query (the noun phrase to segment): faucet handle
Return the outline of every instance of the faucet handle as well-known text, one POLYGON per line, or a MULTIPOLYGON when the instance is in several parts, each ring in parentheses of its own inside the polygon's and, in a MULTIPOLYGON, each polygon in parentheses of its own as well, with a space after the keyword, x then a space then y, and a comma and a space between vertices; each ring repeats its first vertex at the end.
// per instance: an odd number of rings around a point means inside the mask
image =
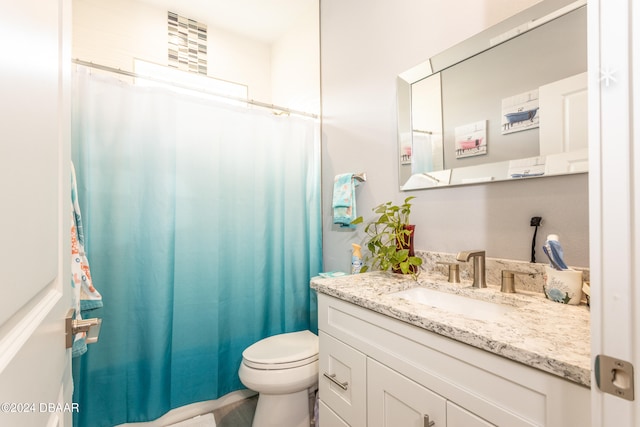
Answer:
POLYGON ((445 262, 437 262, 437 264, 446 265, 448 265, 448 282, 453 283, 460 283, 459 267, 459 263, 445 262))
POLYGON ((515 274, 534 276, 534 273, 525 272, 512 270, 502 270, 501 277, 501 292, 508 293, 515 293, 515 274))

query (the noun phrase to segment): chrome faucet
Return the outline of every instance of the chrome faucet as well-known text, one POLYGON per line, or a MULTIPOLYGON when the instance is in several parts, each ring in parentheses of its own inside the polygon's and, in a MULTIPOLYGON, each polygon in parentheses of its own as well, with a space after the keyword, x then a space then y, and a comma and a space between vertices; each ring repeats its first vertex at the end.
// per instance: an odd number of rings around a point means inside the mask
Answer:
POLYGON ((470 258, 474 258, 473 267, 473 282, 472 286, 476 288, 486 288, 485 261, 485 250, 470 250, 468 251, 463 251, 458 253, 456 259, 459 261, 468 262, 470 258))

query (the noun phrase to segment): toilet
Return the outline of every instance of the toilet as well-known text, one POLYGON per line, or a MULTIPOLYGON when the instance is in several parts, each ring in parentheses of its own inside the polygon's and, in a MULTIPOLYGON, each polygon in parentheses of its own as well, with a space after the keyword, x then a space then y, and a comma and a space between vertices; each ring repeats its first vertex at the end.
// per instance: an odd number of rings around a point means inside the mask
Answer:
POLYGON ((318 378, 318 336, 308 330, 276 335, 260 340, 244 350, 242 362, 239 369, 239 378, 246 387, 259 393, 258 401, 252 427, 276 426, 281 427, 310 427, 310 393, 314 393, 317 388, 318 378))

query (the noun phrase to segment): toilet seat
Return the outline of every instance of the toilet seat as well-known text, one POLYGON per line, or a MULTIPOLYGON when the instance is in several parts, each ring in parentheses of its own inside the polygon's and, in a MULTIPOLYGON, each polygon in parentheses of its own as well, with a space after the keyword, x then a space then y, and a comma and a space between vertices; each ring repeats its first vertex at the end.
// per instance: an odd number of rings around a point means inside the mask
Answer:
POLYGON ((300 331, 298 332, 288 333, 276 335, 263 339, 246 348, 243 352, 243 363, 250 368, 264 370, 275 370, 295 368, 309 364, 318 360, 318 337, 310 331, 300 331))

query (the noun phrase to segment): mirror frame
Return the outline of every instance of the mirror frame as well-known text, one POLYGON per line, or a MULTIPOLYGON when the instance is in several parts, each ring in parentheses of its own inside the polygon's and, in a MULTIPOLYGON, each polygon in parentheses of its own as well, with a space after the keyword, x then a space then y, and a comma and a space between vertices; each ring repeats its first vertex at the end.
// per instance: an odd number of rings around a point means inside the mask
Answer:
POLYGON ((401 191, 407 191, 478 184, 479 183, 508 181, 583 173, 588 173, 584 170, 515 178, 509 177, 489 180, 485 178, 472 179, 457 183, 450 183, 452 171, 477 168, 479 172, 510 161, 491 163, 479 165, 412 175, 409 178, 418 178, 412 186, 407 186, 408 178, 402 175, 402 148, 407 138, 412 138, 411 95, 412 84, 434 75, 448 68, 530 31, 546 23, 586 6, 587 0, 544 0, 461 42, 430 58, 426 61, 398 75, 396 83, 397 91, 397 119, 398 177, 401 191))

